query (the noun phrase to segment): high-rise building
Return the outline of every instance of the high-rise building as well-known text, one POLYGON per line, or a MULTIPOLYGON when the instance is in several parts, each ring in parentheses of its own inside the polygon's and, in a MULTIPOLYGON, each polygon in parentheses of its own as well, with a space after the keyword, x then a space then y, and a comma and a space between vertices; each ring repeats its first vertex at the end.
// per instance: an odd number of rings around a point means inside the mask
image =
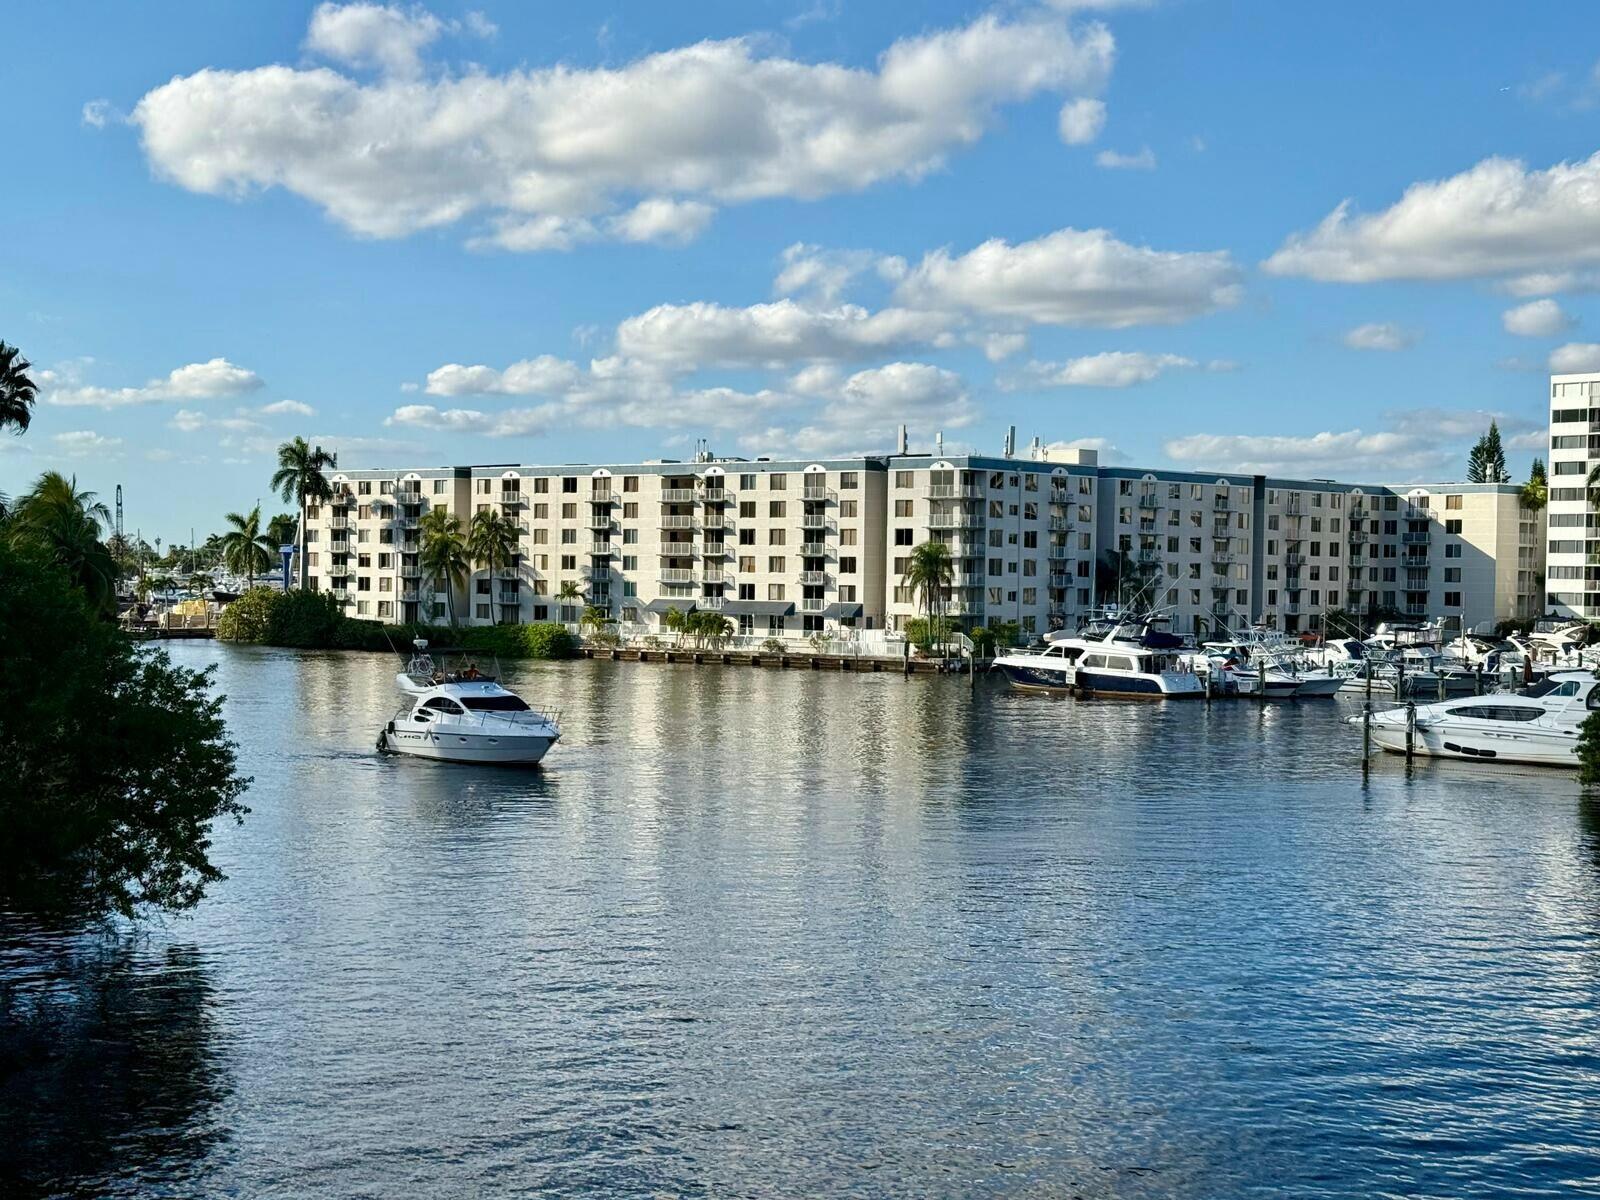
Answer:
POLYGON ((1600 620, 1600 540, 1589 477, 1600 463, 1600 373, 1551 375, 1550 384, 1548 543, 1545 570, 1548 607, 1559 615, 1600 620))

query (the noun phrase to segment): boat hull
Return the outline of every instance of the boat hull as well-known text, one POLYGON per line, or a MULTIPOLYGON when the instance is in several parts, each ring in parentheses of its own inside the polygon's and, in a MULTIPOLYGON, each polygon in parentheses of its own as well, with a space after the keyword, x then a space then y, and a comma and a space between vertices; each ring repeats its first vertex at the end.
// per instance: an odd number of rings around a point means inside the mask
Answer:
MULTIPOLYGON (((1461 722, 1440 723, 1419 721, 1416 729, 1413 753, 1429 757, 1484 760, 1575 769, 1578 765, 1576 754, 1576 736, 1566 737, 1549 731, 1503 732, 1464 729, 1461 722)), ((1399 754, 1406 753, 1406 730, 1404 725, 1373 721, 1372 741, 1383 750, 1399 754)))
POLYGON ((1076 689, 1102 696, 1123 696, 1152 699, 1174 699, 1204 697, 1204 683, 1192 675, 1150 675, 1120 674, 1076 669, 1069 666, 1058 667, 1001 661, 996 663, 1013 687, 1026 691, 1063 693, 1076 689))
POLYGON ((559 738, 559 734, 485 734, 444 730, 409 730, 402 727, 384 731, 382 747, 385 751, 444 762, 512 766, 535 766, 542 760, 559 738))

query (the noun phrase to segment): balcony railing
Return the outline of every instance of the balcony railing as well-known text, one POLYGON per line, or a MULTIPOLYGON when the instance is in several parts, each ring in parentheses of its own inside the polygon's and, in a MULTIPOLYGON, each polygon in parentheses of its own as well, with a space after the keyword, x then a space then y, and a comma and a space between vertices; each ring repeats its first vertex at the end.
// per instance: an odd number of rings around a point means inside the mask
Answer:
POLYGON ((827 542, 804 542, 799 549, 802 557, 811 558, 828 558, 832 552, 827 542))
POLYGON ((692 584, 697 582, 697 573, 689 569, 662 569, 659 573, 658 578, 661 583, 670 585, 675 584, 692 584))
POLYGON ((1426 531, 1418 531, 1414 532, 1407 532, 1401 535, 1402 543, 1408 545, 1424 545, 1429 543, 1430 539, 1430 534, 1426 531))
POLYGON ((927 521, 928 529, 975 529, 983 527, 984 519, 981 515, 961 512, 931 513, 927 521))
POLYGON ((664 542, 660 544, 659 555, 663 558, 694 558, 699 557, 699 551, 697 545, 691 541, 684 541, 680 542, 664 542))
POLYGON ((354 505, 357 502, 354 493, 348 490, 341 490, 334 493, 329 502, 336 507, 346 507, 354 505))
POLYGON ((726 598, 720 595, 703 595, 695 599, 698 608, 719 610, 723 608, 726 598))
POLYGON ((1225 512, 1230 510, 1230 498, 1223 495, 1218 495, 1214 497, 1213 509, 1217 511, 1221 511, 1225 512))
POLYGON ((609 556, 618 551, 619 545, 609 540, 595 540, 588 543, 586 552, 591 556, 609 556))
POLYGON ((1052 516, 1049 520, 1048 528, 1052 531, 1061 532, 1068 531, 1074 528, 1075 524, 1074 518, 1070 516, 1052 516))
POLYGON ((1306 560, 1305 555, 1295 552, 1290 552, 1285 557, 1285 562, 1289 568, 1297 568, 1304 565, 1306 560))
POLYGON ((981 499, 986 495, 982 486, 975 484, 930 484, 923 491, 924 496, 930 499, 981 499))
POLYGON ((823 571, 807 570, 800 573, 800 581, 803 586, 826 586, 830 581, 829 575, 823 571))
POLYGON ((399 528, 409 530, 419 528, 420 516, 415 514, 403 514, 398 514, 394 519, 394 524, 399 528))
POLYGON ((592 530, 610 530, 618 527, 607 513, 595 513, 589 518, 588 527, 592 530))
POLYGON ((521 506, 524 502, 524 498, 519 489, 503 489, 500 493, 500 503, 504 506, 521 506))
POLYGON ((1304 509, 1304 502, 1303 497, 1299 494, 1292 494, 1286 497, 1285 506, 1285 511, 1290 515, 1299 515, 1303 513, 1304 509))
POLYGON ((665 530, 693 530, 696 526, 696 519, 691 515, 675 515, 670 514, 659 517, 658 528, 665 530))
POLYGON ((711 541, 705 543, 703 549, 704 557, 708 559, 721 559, 732 556, 734 549, 733 544, 722 541, 711 541))
POLYGON ((699 497, 699 492, 693 488, 663 488, 660 494, 660 502, 664 504, 693 504, 699 497))
POLYGON ((608 505, 613 502, 615 495, 610 486, 592 488, 589 498, 591 504, 608 505))
POLYGON ((1211 562, 1215 565, 1227 566, 1233 563, 1235 559, 1234 553, 1229 552, 1216 552, 1211 555, 1211 562))
POLYGON ((826 607, 828 602, 823 598, 803 598, 798 601, 799 611, 803 613, 821 613, 826 607))
POLYGON ((808 483, 802 488, 802 499, 807 502, 827 502, 837 500, 837 493, 823 485, 815 485, 808 483))
POLYGON ((1153 549, 1141 549, 1133 552, 1135 561, 1141 565, 1159 564, 1162 560, 1161 551, 1153 549))
POLYGON ((1152 495, 1140 495, 1137 500, 1137 507, 1141 509, 1150 510, 1157 510, 1163 507, 1159 497, 1152 495))
POLYGON ((701 497, 704 503, 710 505, 718 505, 729 501, 729 494, 724 487, 706 487, 702 493, 701 497))
POLYGON ((1066 588, 1072 586, 1072 577, 1069 573, 1063 572, 1055 572, 1048 576, 1049 586, 1053 588, 1066 588))
POLYGON ((412 564, 401 566, 399 572, 402 579, 420 579, 423 575, 423 570, 420 565, 412 564))
POLYGON ((800 527, 805 530, 826 531, 837 531, 837 523, 835 519, 828 517, 822 513, 808 513, 802 515, 800 519, 800 527))
POLYGON ((502 592, 497 594, 497 603, 502 606, 511 607, 518 607, 521 603, 522 597, 520 592, 502 592))
POLYGON ((700 571, 699 576, 699 582, 703 585, 711 587, 722 587, 733 583, 733 577, 728 573, 716 568, 700 571))
POLYGON ((1072 556, 1072 550, 1068 546, 1060 544, 1051 544, 1047 549, 1048 558, 1053 561, 1069 560, 1072 556))

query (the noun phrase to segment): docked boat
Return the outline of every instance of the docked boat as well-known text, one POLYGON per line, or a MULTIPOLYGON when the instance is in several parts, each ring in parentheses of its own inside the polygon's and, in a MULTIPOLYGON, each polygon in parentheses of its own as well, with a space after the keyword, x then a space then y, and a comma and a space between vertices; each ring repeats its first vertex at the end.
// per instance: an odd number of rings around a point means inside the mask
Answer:
MULTIPOLYGON (((1555 673, 1518 692, 1463 698, 1433 704, 1396 707, 1371 716, 1372 738, 1384 751, 1405 753, 1408 729, 1412 730, 1414 752, 1432 757, 1465 758, 1576 768, 1579 728, 1590 712, 1600 708, 1600 682, 1592 671, 1555 673)), ((1346 720, 1359 728, 1366 717, 1359 715, 1346 720)))
POLYGON ((416 651, 396 678, 397 686, 412 699, 410 706, 396 713, 379 734, 378 750, 449 762, 494 765, 532 766, 538 764, 561 737, 557 713, 536 710, 473 663, 447 670, 438 667, 427 651, 427 642, 419 638, 414 644, 416 651))
POLYGON ((1152 617, 1111 617, 1092 622, 1076 634, 1053 633, 1042 648, 1016 649, 996 658, 993 665, 1004 673, 1012 686, 1021 690, 1054 692, 1075 691, 1086 694, 1161 699, 1204 697, 1205 682, 1181 661, 1182 640, 1157 626, 1164 622, 1152 617))

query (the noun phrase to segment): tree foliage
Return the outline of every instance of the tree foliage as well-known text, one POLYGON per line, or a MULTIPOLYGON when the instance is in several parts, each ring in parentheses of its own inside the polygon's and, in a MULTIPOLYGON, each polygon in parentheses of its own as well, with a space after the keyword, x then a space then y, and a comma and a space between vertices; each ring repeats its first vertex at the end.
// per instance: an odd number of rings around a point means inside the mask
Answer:
POLYGON ((54 471, 43 472, 30 491, 19 500, 6 524, 6 538, 15 549, 35 551, 60 566, 98 612, 109 617, 115 615, 118 568, 110 550, 99 540, 103 525, 110 522, 110 512, 92 491, 78 489, 75 476, 70 479, 54 471))
POLYGON ((36 385, 28 374, 31 365, 16 347, 0 341, 0 430, 10 426, 18 436, 28 430, 37 394, 36 385))
POLYGON ((223 562, 231 573, 244 576, 249 584, 253 584, 255 577, 269 570, 276 554, 276 547, 260 528, 260 508, 258 504, 248 514, 228 513, 225 518, 231 528, 222 537, 223 562))
POLYGON ((1580 783, 1586 790, 1600 784, 1600 710, 1587 715, 1580 727, 1577 749, 1580 783))
POLYGON ((247 811, 239 800, 248 782, 239 776, 217 700, 209 694, 209 675, 174 667, 164 654, 139 649, 113 625, 101 619, 63 570, 38 553, 0 546, 0 685, 7 699, 0 714, 0 909, 67 915, 135 915, 146 909, 182 910, 193 906, 222 875, 209 860, 211 823, 219 816, 241 819, 247 811))
MULTIPOLYGON (((337 455, 309 445, 304 438, 298 436, 278 447, 278 468, 272 477, 270 486, 284 502, 297 502, 297 527, 309 501, 329 501, 333 494, 331 484, 324 473, 337 467, 337 455)), ((303 590, 307 587, 308 568, 305 544, 300 542, 299 584, 303 590)), ((303 526, 296 531, 303 533, 303 526)))
POLYGON ((1520 496, 1522 506, 1533 512, 1538 512, 1545 508, 1548 502, 1548 479, 1545 463, 1541 458, 1535 457, 1532 463, 1528 480, 1522 486, 1520 496))
POLYGON ((456 625, 455 596, 457 590, 465 587, 472 570, 460 519, 445 508, 432 508, 420 520, 420 539, 419 564, 435 591, 445 591, 450 625, 456 625))
POLYGON ((1492 419, 1488 430, 1478 441, 1469 453, 1466 481, 1476 483, 1510 483, 1501 436, 1496 421, 1492 419))

